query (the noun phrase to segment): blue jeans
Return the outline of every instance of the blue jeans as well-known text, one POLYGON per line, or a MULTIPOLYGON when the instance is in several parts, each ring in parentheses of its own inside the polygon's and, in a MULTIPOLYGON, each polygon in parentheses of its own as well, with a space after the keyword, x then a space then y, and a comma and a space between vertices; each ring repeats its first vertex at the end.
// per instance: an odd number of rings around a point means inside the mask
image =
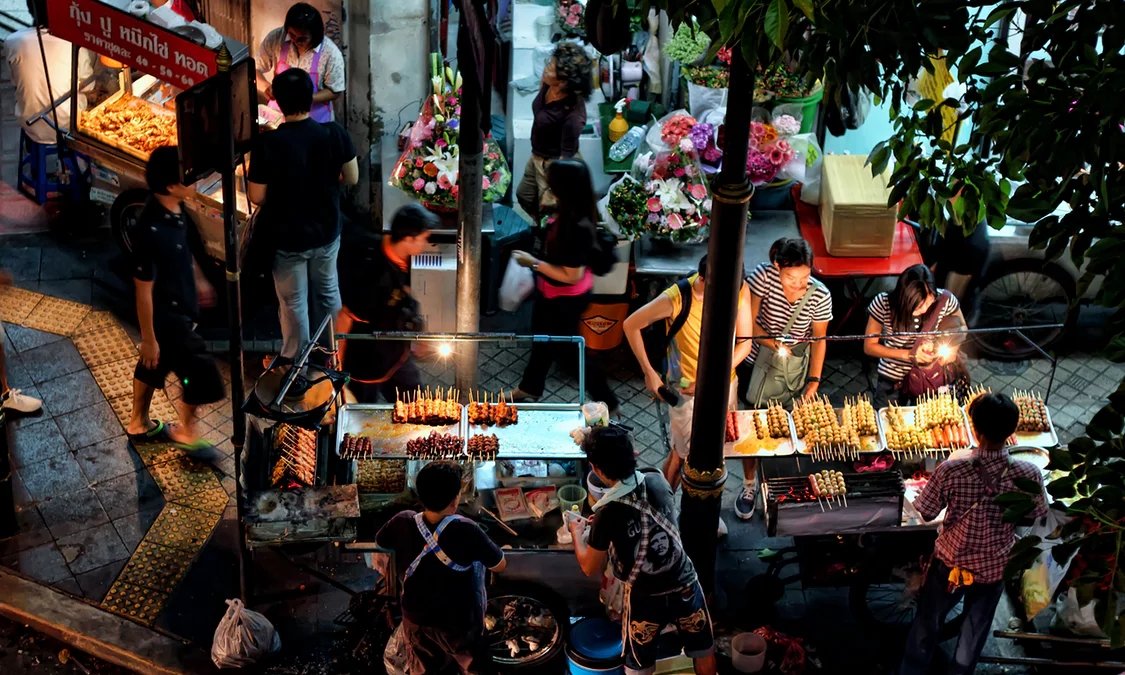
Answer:
MULTIPOLYGON (((333 242, 325 246, 300 252, 277 251, 274 258, 273 275, 279 306, 279 317, 283 342, 281 357, 293 358, 310 341, 310 325, 317 328, 326 315, 334 318, 342 306, 338 284, 337 261, 340 242, 338 236, 333 242)), ((320 344, 327 346, 329 342, 328 330, 324 332, 320 344)))
POLYGON ((1003 591, 1003 582, 983 584, 977 583, 948 592, 949 567, 935 557, 932 561, 923 587, 920 592, 917 613, 909 631, 899 675, 924 675, 929 672, 932 656, 939 642, 939 627, 959 600, 964 597, 963 614, 965 618, 958 636, 953 659, 946 672, 952 675, 969 675, 973 672, 989 635, 995 610, 1003 591))

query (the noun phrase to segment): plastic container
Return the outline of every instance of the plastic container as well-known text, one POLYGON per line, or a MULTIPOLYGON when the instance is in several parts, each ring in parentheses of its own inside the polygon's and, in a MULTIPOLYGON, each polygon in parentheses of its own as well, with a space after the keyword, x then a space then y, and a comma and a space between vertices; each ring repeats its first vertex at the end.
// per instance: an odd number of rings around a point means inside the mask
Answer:
POLYGON ((601 618, 591 617, 577 622, 571 627, 566 652, 569 668, 568 672, 575 675, 614 674, 624 674, 624 663, 622 655, 622 634, 620 625, 601 618))
POLYGON ((639 147, 647 132, 647 127, 643 126, 635 126, 619 140, 614 143, 610 148, 608 152, 610 159, 616 162, 622 161, 635 151, 639 147))
POLYGON ((581 512, 582 508, 582 503, 587 499, 587 493, 585 489, 578 485, 564 485, 558 489, 557 494, 559 500, 561 512, 576 511, 581 512))
POLYGON ((760 636, 754 633, 741 633, 732 638, 731 645, 731 656, 732 664, 737 671, 744 673, 757 673, 764 667, 767 645, 766 641, 760 636))
POLYGON ((593 471, 589 471, 587 478, 588 502, 591 507, 601 499, 609 489, 593 471))
POLYGON ((626 301, 616 303, 591 303, 580 317, 579 334, 585 339, 586 347, 592 350, 601 351, 614 350, 622 344, 624 337, 622 325, 629 312, 629 306, 626 301))

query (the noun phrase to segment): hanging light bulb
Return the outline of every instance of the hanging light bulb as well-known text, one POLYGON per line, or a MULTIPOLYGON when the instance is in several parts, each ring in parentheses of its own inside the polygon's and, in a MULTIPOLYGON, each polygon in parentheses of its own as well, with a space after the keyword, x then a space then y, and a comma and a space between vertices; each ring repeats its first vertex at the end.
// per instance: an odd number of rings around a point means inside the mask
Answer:
POLYGON ((453 353, 453 346, 451 342, 440 342, 437 347, 437 354, 442 358, 449 358, 453 353))
POLYGON ((937 351, 937 356, 942 360, 947 360, 951 358, 954 354, 954 350, 952 346, 947 343, 943 343, 938 346, 937 351))

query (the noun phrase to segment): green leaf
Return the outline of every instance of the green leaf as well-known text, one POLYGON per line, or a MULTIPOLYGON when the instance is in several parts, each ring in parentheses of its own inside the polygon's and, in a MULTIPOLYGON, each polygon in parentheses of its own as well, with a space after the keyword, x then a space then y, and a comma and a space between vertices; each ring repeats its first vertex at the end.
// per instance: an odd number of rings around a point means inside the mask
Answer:
POLYGON ((1077 493, 1076 491, 1077 477, 1073 475, 1066 475, 1051 481, 1047 486, 1047 490, 1050 495, 1057 499, 1066 499, 1073 498, 1077 493))
POLYGON ((1095 443, 1091 440, 1085 437, 1072 440, 1067 450, 1061 447, 1057 447, 1049 449, 1050 461, 1049 468, 1064 471, 1070 471, 1074 466, 1074 458, 1072 453, 1085 454, 1087 446, 1085 443, 1078 445, 1081 441, 1087 441, 1091 449, 1095 443))
POLYGON ((794 0, 794 5, 810 20, 814 20, 814 15, 813 6, 811 0, 794 0))
POLYGON ((1037 480, 1020 477, 1014 480, 1014 484, 1021 490, 1032 495, 1036 495, 1040 494, 1041 489, 1041 484, 1037 480))
POLYGON ((764 29, 767 36, 774 45, 780 50, 785 50, 785 40, 788 30, 788 7, 785 0, 771 0, 767 9, 764 20, 764 29))
POLYGON ((924 112, 929 110, 934 107, 935 101, 927 98, 923 98, 915 103, 911 108, 916 112, 924 112))
POLYGON ((1019 523, 1023 521, 1031 514, 1036 506, 1029 501, 1025 504, 1015 504, 1005 509, 1002 516, 1002 521, 1006 523, 1019 523))
POLYGON ((1125 423, 1125 418, 1111 406, 1105 406, 1095 414, 1087 426, 1087 432, 1092 439, 1103 441, 1108 441, 1114 436, 1120 434, 1125 423))
POLYGON ((890 148, 883 143, 879 143, 873 149, 871 153, 868 157, 868 162, 871 166, 871 170, 874 175, 882 174, 886 168, 890 155, 890 148))

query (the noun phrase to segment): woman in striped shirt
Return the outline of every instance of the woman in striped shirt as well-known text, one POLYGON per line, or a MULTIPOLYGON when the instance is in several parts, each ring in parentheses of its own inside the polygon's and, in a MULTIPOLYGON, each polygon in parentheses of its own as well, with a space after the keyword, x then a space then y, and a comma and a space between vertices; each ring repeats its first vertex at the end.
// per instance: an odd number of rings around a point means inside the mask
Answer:
MULTIPOLYGON (((906 269, 899 277, 895 287, 890 293, 881 293, 872 300, 868 309, 867 335, 884 335, 880 338, 870 337, 865 340, 864 351, 869 356, 878 357, 878 376, 874 394, 874 404, 877 408, 886 406, 892 398, 899 404, 910 405, 914 403, 899 391, 901 383, 915 364, 927 365, 937 360, 947 365, 957 359, 956 343, 949 342, 950 352, 939 356, 935 340, 915 335, 888 335, 892 333, 915 333, 921 331, 931 311, 944 291, 936 288, 934 278, 928 267, 918 264, 906 269)), ((934 324, 936 330, 944 323, 965 323, 956 297, 946 293, 947 297, 934 324)))
MULTIPOLYGON (((765 407, 773 399, 783 404, 798 396, 816 396, 825 359, 826 342, 822 340, 802 341, 827 335, 828 322, 832 319, 832 298, 826 286, 811 277, 813 257, 812 248, 801 238, 783 238, 774 242, 770 250, 770 261, 759 264, 748 277, 751 297, 751 313, 754 318, 753 336, 786 334, 798 342, 794 345, 786 345, 789 356, 776 356, 781 345, 777 338, 755 339, 748 361, 754 364, 760 357, 807 360, 805 369, 794 385, 786 384, 788 390, 779 394, 772 381, 752 392, 749 381, 740 383, 740 398, 749 395, 749 404, 755 408, 765 407)), ((752 518, 757 490, 757 460, 744 460, 744 490, 735 503, 735 514, 742 519, 752 518)), ((764 362, 756 364, 758 368, 768 367, 764 362)))

